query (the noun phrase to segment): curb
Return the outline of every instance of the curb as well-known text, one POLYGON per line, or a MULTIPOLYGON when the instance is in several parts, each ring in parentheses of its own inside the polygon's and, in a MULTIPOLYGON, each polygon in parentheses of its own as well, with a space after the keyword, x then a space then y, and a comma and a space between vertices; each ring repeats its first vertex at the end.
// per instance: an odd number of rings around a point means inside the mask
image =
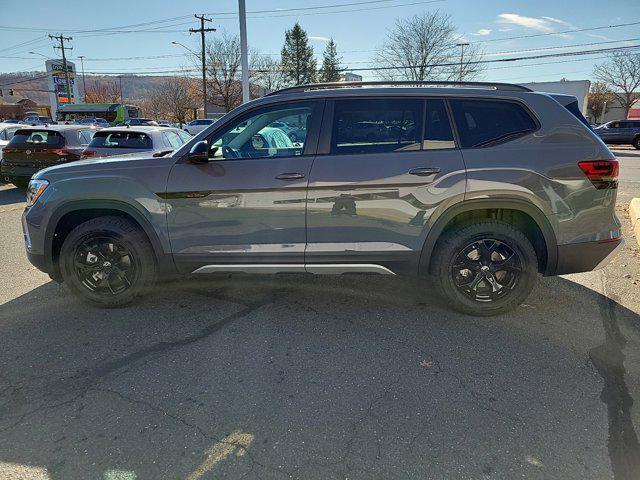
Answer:
POLYGON ((636 239, 640 247, 640 198, 635 198, 631 200, 629 207, 629 213, 631 220, 632 227, 635 233, 636 239))

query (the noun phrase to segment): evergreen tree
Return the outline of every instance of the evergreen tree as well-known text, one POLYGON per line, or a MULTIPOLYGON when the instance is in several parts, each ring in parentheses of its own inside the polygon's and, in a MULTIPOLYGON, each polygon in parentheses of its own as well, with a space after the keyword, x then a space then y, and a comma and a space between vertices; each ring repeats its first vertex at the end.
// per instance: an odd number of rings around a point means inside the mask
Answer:
POLYGON ((340 76, 342 69, 340 66, 342 58, 338 56, 336 44, 332 38, 327 45, 323 55, 323 62, 320 70, 319 77, 320 82, 336 82, 340 80, 340 76))
POLYGON ((287 83, 297 85, 312 83, 316 80, 316 74, 317 66, 313 54, 313 48, 308 45, 308 38, 306 33, 297 22, 293 28, 285 32, 285 42, 281 52, 281 63, 287 83))

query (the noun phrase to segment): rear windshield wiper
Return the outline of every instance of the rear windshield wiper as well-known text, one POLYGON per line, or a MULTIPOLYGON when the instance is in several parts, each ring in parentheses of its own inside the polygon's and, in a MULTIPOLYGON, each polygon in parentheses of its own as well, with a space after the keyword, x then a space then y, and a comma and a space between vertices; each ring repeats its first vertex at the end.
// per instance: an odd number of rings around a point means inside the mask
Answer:
POLYGON ((479 147, 488 146, 496 143, 527 134, 532 132, 535 130, 527 129, 523 129, 525 130, 520 130, 507 133, 495 138, 478 143, 473 145, 472 148, 479 147))

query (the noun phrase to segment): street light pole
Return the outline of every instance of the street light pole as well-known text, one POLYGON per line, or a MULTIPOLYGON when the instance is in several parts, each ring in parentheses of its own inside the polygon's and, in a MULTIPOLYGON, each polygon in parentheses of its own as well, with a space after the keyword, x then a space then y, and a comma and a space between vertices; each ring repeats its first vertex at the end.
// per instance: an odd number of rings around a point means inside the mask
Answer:
POLYGON ((83 84, 83 95, 84 103, 87 103, 86 96, 86 86, 85 79, 84 64, 84 60, 85 56, 81 56, 77 57, 81 60, 82 80, 83 84))
POLYGON ((460 64, 459 77, 459 81, 462 82, 463 80, 463 68, 464 48, 465 46, 469 46, 469 43, 464 42, 466 43, 458 43, 455 45, 461 47, 460 64))
POLYGON ((249 91, 250 85, 249 87, 248 56, 247 34, 246 23, 246 9, 245 0, 238 0, 239 6, 240 39, 241 41, 241 54, 242 76, 242 81, 243 103, 248 102, 250 98, 249 91))

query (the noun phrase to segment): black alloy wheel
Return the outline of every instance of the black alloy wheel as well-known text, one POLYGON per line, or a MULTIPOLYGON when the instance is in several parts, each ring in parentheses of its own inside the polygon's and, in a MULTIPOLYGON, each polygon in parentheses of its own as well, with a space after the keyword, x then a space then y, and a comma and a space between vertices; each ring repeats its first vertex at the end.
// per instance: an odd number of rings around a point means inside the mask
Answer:
POLYGON ((522 271, 522 263, 517 252, 505 243, 491 238, 476 240, 463 248, 453 260, 450 270, 454 284, 458 291, 475 301, 482 302, 491 302, 507 296, 517 285, 522 271))
POLYGON ((115 238, 103 234, 88 237, 77 246, 74 256, 74 269, 78 282, 92 293, 103 296, 113 296, 121 294, 133 285, 136 280, 138 269, 136 264, 137 260, 129 249, 115 238))

